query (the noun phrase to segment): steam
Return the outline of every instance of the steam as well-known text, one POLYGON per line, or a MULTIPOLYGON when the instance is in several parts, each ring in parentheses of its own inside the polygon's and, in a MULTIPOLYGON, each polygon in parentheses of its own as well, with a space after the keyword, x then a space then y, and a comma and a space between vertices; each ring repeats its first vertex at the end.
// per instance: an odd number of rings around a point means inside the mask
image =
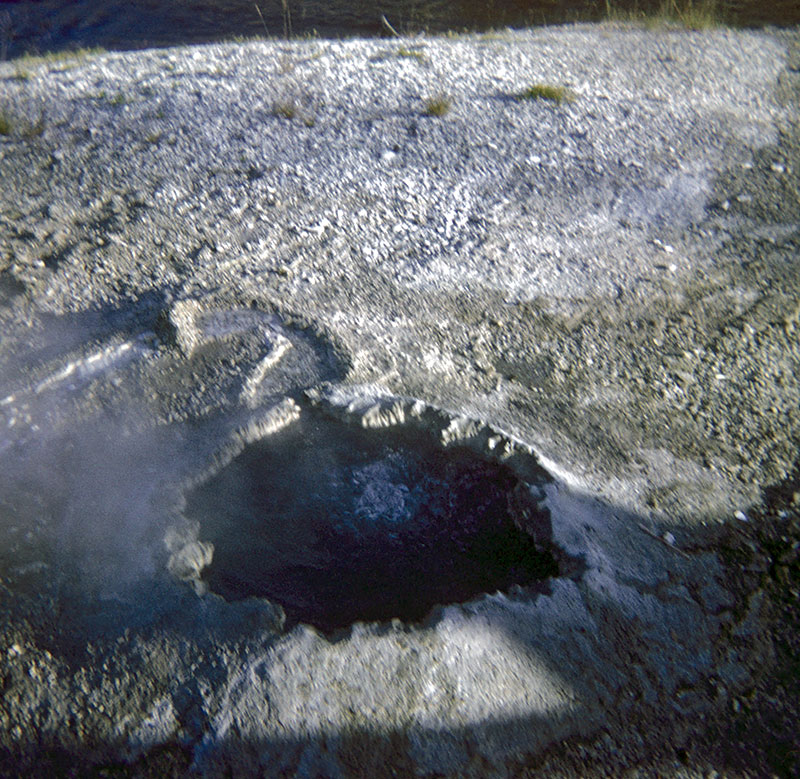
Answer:
POLYGON ((205 311, 197 301, 178 301, 157 317, 156 332, 110 332, 102 312, 40 319, 26 331, 13 333, 4 344, 0 369, 0 578, 14 588, 33 592, 53 584, 71 586, 88 596, 120 597, 148 581, 190 582, 202 594, 201 571, 211 563, 214 547, 198 538, 198 528, 180 514, 180 485, 207 465, 210 454, 231 459, 249 443, 296 420, 299 410, 290 397, 258 408, 276 393, 270 378, 275 367, 296 355, 294 376, 306 384, 305 371, 314 374, 313 354, 304 344, 297 348, 276 317, 250 310, 205 311), (237 394, 228 419, 204 432, 204 425, 169 419, 170 401, 154 392, 149 376, 163 376, 209 342, 244 338, 256 355, 240 365, 241 383, 233 381, 226 391, 237 394), (159 344, 169 347, 169 358, 157 350, 159 344), (220 451, 218 437, 228 442, 220 451))
MULTIPOLYGON (((132 338, 115 337, 31 368, 13 356, 3 365, 3 378, 10 381, 0 392, 0 578, 13 589, 36 592, 45 587, 75 587, 88 594, 113 597, 156 574, 166 553, 163 539, 170 520, 165 504, 160 499, 164 477, 181 459, 181 440, 156 426, 151 410, 133 400, 131 388, 124 392, 117 386, 136 362, 152 352, 152 332, 132 338)), ((48 334, 56 345, 64 342, 64 326, 54 333, 43 332, 38 353, 50 354, 48 334)), ((80 342, 81 332, 69 333, 69 340, 80 342)))
POLYGON ((2 492, 6 511, 0 530, 4 547, 15 551, 2 574, 19 578, 19 567, 35 563, 50 576, 67 578, 85 591, 107 597, 115 596, 134 584, 154 576, 165 553, 163 541, 170 519, 160 495, 160 478, 180 454, 164 446, 163 437, 155 429, 141 429, 141 419, 128 410, 125 420, 101 415, 68 432, 13 447, 0 460, 2 492))

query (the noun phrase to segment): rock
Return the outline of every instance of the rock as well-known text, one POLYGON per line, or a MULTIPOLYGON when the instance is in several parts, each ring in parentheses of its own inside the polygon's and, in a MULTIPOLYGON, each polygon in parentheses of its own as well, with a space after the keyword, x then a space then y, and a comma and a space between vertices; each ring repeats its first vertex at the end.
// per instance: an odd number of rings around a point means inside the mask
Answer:
POLYGON ((197 325, 197 318, 202 310, 201 304, 195 300, 180 300, 159 314, 156 325, 156 332, 165 343, 177 347, 186 358, 190 357, 201 340, 201 335, 197 325))

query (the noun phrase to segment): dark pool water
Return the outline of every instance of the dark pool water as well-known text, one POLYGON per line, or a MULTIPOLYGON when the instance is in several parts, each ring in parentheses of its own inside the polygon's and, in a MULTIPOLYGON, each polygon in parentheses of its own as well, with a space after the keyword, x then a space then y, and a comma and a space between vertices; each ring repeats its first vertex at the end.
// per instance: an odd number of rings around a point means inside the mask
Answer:
MULTIPOLYGON (((38 53, 83 47, 103 47, 109 49, 131 49, 267 35, 276 37, 317 35, 325 37, 392 35, 383 18, 399 33, 458 31, 601 20, 610 14, 655 13, 669 0, 485 0, 253 0, 41 0, 37 2, 7 1, 0 5, 0 60, 30 52, 38 53)), ((777 0, 767 3, 756 0, 716 0, 717 13, 721 20, 737 25, 800 25, 800 3, 795 0, 777 0)), ((673 0, 678 9, 714 0, 673 0)))
POLYGON ((423 620, 434 605, 464 602, 482 593, 509 590, 513 585, 530 586, 559 573, 552 551, 549 514, 538 507, 529 489, 507 467, 483 459, 465 448, 441 448, 423 436, 395 431, 366 431, 316 415, 246 449, 239 457, 189 495, 187 516, 199 522, 201 539, 215 544, 214 558, 204 577, 211 590, 231 601, 260 595, 284 606, 288 624, 307 622, 326 632, 345 627, 356 621, 423 620))

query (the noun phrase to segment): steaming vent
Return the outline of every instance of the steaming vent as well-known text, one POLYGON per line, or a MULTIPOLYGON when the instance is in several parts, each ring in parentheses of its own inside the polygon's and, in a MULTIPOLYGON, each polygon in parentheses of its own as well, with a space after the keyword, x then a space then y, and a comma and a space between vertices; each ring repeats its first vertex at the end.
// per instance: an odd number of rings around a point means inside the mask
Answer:
POLYGON ((434 606, 468 601, 483 593, 531 587, 559 573, 559 551, 553 546, 549 512, 541 504, 547 474, 535 463, 535 458, 480 424, 451 418, 426 406, 396 400, 345 411, 326 404, 280 413, 285 425, 264 424, 267 434, 253 441, 253 431, 186 493, 185 516, 198 530, 197 539, 173 556, 173 572, 186 579, 202 575, 201 585, 231 602, 255 596, 283 606, 288 628, 302 621, 328 633, 360 621, 423 621, 434 606), (525 461, 533 479, 521 479, 516 462, 525 461))

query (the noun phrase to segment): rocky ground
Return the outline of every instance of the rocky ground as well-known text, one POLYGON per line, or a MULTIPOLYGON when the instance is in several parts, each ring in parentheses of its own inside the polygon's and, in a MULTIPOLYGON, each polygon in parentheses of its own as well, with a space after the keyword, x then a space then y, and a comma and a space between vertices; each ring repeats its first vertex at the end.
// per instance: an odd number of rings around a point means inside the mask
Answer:
MULTIPOLYGON (((5 773, 272 775, 791 775, 796 772, 800 383, 800 153, 797 31, 647 31, 604 25, 445 38, 247 43, 13 62, 0 66, 0 327, 0 548, 0 648, 2 768, 5 773), (546 534, 514 497, 508 499, 516 523, 556 554, 559 574, 538 587, 518 587, 433 611, 422 623, 361 624, 334 636, 286 623, 280 607, 263 597, 229 603, 206 589, 204 570, 214 560, 207 533, 187 512, 192 489, 237 462, 242 451, 319 412, 385 437, 410 430, 508 467, 550 519, 546 534)), ((407 484, 364 488, 386 513, 407 484)))

